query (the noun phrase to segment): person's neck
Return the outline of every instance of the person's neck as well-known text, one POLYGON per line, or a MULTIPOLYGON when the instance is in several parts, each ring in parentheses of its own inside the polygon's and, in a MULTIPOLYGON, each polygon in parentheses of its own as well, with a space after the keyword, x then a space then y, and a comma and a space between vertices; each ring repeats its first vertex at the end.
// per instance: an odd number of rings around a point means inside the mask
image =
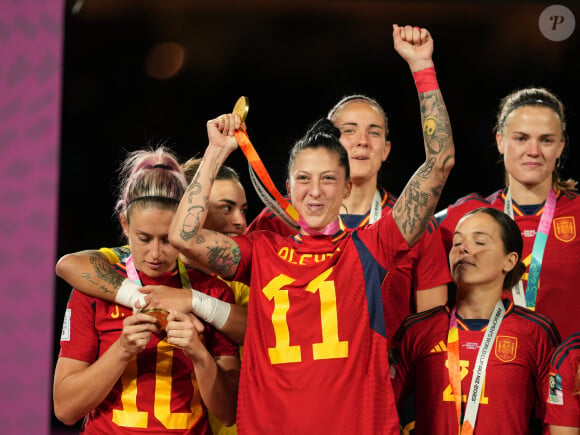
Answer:
POLYGON ((468 289, 464 289, 458 288, 456 307, 457 305, 457 314, 464 319, 489 319, 498 301, 502 295, 501 285, 493 284, 494 285, 472 287, 468 289))
POLYGON ((342 204, 341 213, 345 213, 357 215, 361 215, 366 213, 370 210, 375 193, 377 189, 377 177, 372 177, 374 178, 368 179, 361 183, 357 183, 353 182, 352 188, 349 197, 344 200, 342 204))
POLYGON ((301 231, 300 231, 302 235, 317 236, 329 236, 334 234, 340 230, 340 224, 338 218, 335 220, 327 224, 324 228, 316 229, 310 227, 306 221, 300 216, 299 222, 300 228, 301 226, 301 231))
POLYGON ((510 182, 510 190, 512 198, 518 205, 536 205, 545 202, 552 186, 551 178, 539 184, 531 186, 522 184, 510 177, 509 184, 510 182))

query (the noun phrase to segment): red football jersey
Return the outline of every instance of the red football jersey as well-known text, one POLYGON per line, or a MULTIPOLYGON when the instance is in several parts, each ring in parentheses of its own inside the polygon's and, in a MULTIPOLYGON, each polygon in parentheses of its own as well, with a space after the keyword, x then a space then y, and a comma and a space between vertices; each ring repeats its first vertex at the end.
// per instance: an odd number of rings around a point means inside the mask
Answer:
MULTIPOLYGON (((433 218, 428 228, 417 244, 404 255, 399 258, 397 264, 389 270, 389 274, 383 282, 383 306, 388 340, 391 340, 395 332, 406 316, 416 311, 414 292, 433 288, 441 285, 445 285, 451 281, 448 264, 437 222, 433 218)), ((247 228, 246 233, 258 230, 269 230, 285 236, 297 234, 266 207, 247 228)), ((390 214, 397 197, 381 189, 382 215, 390 214)), ((370 211, 359 217, 351 228, 364 227, 369 223, 370 211)), ((348 227, 352 217, 348 215, 341 215, 344 224, 348 227)))
MULTIPOLYGON (((83 434, 112 433, 117 434, 145 432, 151 434, 183 433, 188 434, 211 434, 206 409, 201 400, 191 360, 180 350, 167 343, 160 335, 154 334, 145 350, 130 361, 122 376, 102 403, 87 415, 83 427, 83 434)), ((120 336, 124 317, 132 315, 132 310, 94 298, 73 290, 68 306, 61 341, 60 356, 91 363, 97 360, 120 336)), ((231 290, 222 281, 200 272, 188 269, 190 280, 198 290, 229 302, 234 302, 231 290)), ((204 333, 204 342, 212 355, 238 355, 237 346, 206 323, 204 333)), ((181 288, 180 273, 176 270, 155 280, 139 272, 143 285, 158 284, 181 288)), ((117 268, 126 274, 123 264, 118 264, 117 268)))
POLYGON ((396 259, 407 252, 408 248, 391 215, 387 215, 374 224, 354 231, 340 231, 333 236, 305 236, 285 237, 266 231, 258 231, 235 238, 242 254, 236 280, 250 284, 251 292, 238 404, 238 429, 240 433, 264 434, 331 433, 399 434, 399 424, 389 379, 387 345, 380 284, 396 259))
MULTIPOLYGON (((530 432, 530 422, 535 413, 542 421, 545 410, 545 393, 548 383, 549 360, 560 339, 557 331, 547 317, 516 306, 507 299, 503 302, 507 308, 489 357, 475 427, 474 434, 522 434, 530 432)), ((393 357, 395 372, 393 384, 398 405, 402 405, 407 394, 414 393, 416 417, 415 434, 457 434, 458 424, 447 365, 448 355, 447 348, 450 314, 449 307, 439 307, 434 309, 408 317, 398 331, 393 344, 393 357)), ((461 318, 457 316, 459 328, 459 350, 463 413, 470 386, 473 368, 486 329, 470 330, 461 318)))
MULTIPOLYGON (((564 339, 572 333, 580 330, 580 317, 577 312, 580 305, 580 293, 576 287, 577 273, 579 269, 580 247, 580 239, 577 235, 575 221, 576 217, 580 217, 580 199, 578 194, 573 192, 558 192, 556 208, 548 236, 542 263, 535 311, 546 315, 554 321, 561 335, 564 339)), ((501 190, 484 199, 475 193, 461 199, 436 216, 441 219, 440 228, 447 253, 449 252, 457 223, 464 214, 479 207, 492 207, 503 211, 505 203, 505 190, 501 190)), ((514 201, 513 206, 515 220, 521 230, 524 243, 522 260, 528 269, 522 278, 525 290, 527 284, 528 272, 531 259, 531 255, 538 225, 543 211, 543 207, 533 215, 525 215, 514 201)))
POLYGON ((546 422, 553 425, 580 428, 580 385, 578 379, 578 371, 580 367, 580 332, 569 336, 554 352, 551 363, 550 372, 550 381, 547 402, 546 422))

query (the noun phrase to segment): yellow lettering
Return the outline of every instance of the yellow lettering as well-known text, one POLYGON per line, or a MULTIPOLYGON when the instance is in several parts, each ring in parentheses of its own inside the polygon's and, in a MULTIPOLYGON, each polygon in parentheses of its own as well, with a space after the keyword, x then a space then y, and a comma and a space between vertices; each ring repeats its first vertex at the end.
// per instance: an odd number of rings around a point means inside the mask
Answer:
POLYGON ((286 260, 288 256, 289 249, 287 247, 283 247, 278 253, 279 257, 284 260, 286 260))
POLYGON ((305 254, 301 255, 299 262, 300 265, 304 265, 308 263, 305 263, 305 259, 310 258, 312 258, 312 254, 305 254))
POLYGON ((290 252, 290 256, 288 260, 289 263, 293 264, 297 264, 297 263, 294 259, 295 250, 293 249, 291 249, 290 252))

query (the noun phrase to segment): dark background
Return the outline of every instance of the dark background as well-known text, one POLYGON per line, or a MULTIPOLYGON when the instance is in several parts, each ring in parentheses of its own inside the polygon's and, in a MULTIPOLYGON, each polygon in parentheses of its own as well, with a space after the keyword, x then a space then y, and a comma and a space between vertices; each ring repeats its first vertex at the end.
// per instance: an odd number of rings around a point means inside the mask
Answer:
MULTIPOLYGON (((121 244, 119 227, 114 216, 116 170, 127 152, 163 142, 175 151, 182 161, 203 151, 207 142, 205 121, 232 109, 239 95, 249 96, 248 133, 278 188, 283 191, 287 150, 312 122, 321 117, 343 96, 355 92, 375 97, 388 113, 392 150, 383 171, 381 184, 397 195, 424 158, 417 94, 408 67, 392 48, 392 23, 417 25, 429 29, 435 41, 434 57, 440 85, 450 113, 456 147, 456 165, 441 199, 440 208, 473 191, 488 194, 503 186, 503 170, 498 163, 493 130, 499 99, 514 89, 531 85, 545 86, 559 95, 567 107, 568 131, 572 142, 563 176, 580 179, 580 154, 577 150, 580 70, 578 29, 562 43, 545 40, 538 28, 538 16, 551 2, 482 2, 296 1, 278 2, 271 0, 226 1, 130 0, 80 0, 66 3, 62 115, 62 133, 58 257, 72 251, 121 244), (184 54, 182 67, 168 79, 155 78, 153 70, 173 65, 173 57, 166 51, 154 62, 152 52, 159 43, 178 43, 184 54)), ((250 183, 243 154, 238 151, 226 163, 240 171, 249 201, 248 222, 263 208, 250 183)), ((55 318, 55 361, 58 351, 58 340, 69 287, 57 278, 55 318)), ((568 1, 556 2, 567 6, 579 21, 579 7, 568 1)), ((62 431, 63 426, 54 420, 53 431, 62 431)))

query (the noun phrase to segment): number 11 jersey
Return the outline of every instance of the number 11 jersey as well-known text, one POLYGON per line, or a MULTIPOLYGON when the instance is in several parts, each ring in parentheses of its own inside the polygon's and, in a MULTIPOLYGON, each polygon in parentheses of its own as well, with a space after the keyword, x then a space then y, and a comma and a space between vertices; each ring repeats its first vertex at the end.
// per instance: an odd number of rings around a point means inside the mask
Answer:
POLYGON ((340 231, 332 236, 302 236, 284 237, 268 231, 258 231, 236 238, 242 256, 235 280, 250 283, 250 300, 238 405, 238 429, 240 433, 337 433, 390 434, 399 433, 399 424, 389 374, 387 344, 382 304, 381 283, 396 261, 408 251, 408 246, 394 222, 392 215, 388 214, 372 225, 352 231, 340 231))

